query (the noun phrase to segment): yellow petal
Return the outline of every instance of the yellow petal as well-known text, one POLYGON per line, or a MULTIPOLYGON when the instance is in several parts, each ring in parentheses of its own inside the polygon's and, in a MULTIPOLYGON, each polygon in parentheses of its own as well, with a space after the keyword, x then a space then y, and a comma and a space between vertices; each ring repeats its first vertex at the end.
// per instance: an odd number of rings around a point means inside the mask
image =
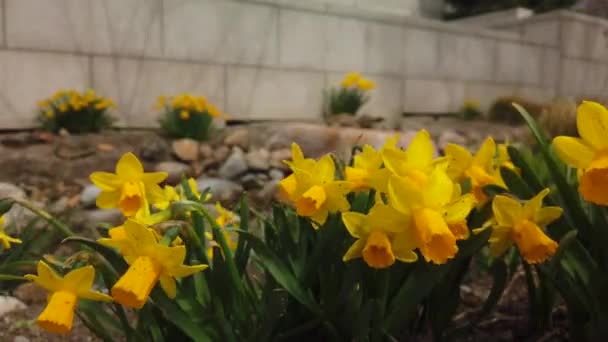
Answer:
POLYGON ((341 181, 332 181, 324 186, 324 190, 327 196, 325 206, 329 212, 344 212, 350 210, 350 204, 346 198, 345 195, 349 193, 351 189, 351 185, 349 182, 341 181))
POLYGON ((170 276, 161 276, 159 280, 160 280, 160 283, 161 287, 170 299, 174 299, 176 296, 177 289, 176 288, 176 282, 174 278, 170 276))
POLYGON ((54 271, 43 261, 39 261, 37 265, 37 275, 26 275, 25 278, 33 281, 38 285, 42 287, 51 292, 60 291, 63 287, 63 279, 54 271))
POLYGON ((534 218, 534 222, 540 227, 545 227, 562 216, 563 210, 561 207, 546 207, 542 208, 536 212, 534 218))
POLYGON ((189 276, 193 274, 204 270, 209 266, 201 264, 200 264, 198 265, 191 265, 193 266, 182 265, 177 268, 170 270, 170 275, 177 278, 189 276))
POLYGON ((342 259, 345 262, 362 256, 362 252, 366 241, 363 239, 358 239, 352 244, 344 255, 342 259))
POLYGON ((169 175, 165 172, 154 172, 150 173, 146 173, 142 174, 142 180, 146 186, 152 185, 154 184, 158 184, 164 181, 168 176, 169 175))
POLYGON ((149 246, 156 246, 157 242, 155 237, 153 233, 141 224, 134 220, 130 219, 125 222, 123 226, 127 235, 127 239, 133 243, 135 248, 141 249, 145 248, 149 246))
POLYGON ((425 208, 414 211, 414 217, 415 225, 414 232, 419 250, 426 260, 438 264, 442 264, 455 256, 458 250, 456 243, 456 239, 450 230, 440 213, 430 209, 425 208))
POLYGON ((312 214, 310 217, 314 224, 313 225, 315 229, 319 228, 319 226, 323 225, 326 221, 329 214, 329 211, 326 209, 321 209, 312 214))
POLYGON ((104 294, 100 292, 92 291, 88 291, 83 293, 79 293, 78 297, 82 298, 97 301, 102 301, 106 302, 113 301, 113 299, 111 296, 104 294))
POLYGON ((304 159, 304 156, 300 147, 297 143, 293 142, 291 146, 292 158, 293 161, 296 162, 301 160, 304 159))
POLYGON ((590 101, 585 101, 577 108, 577 127, 579 135, 596 150, 601 150, 608 147, 608 141, 606 138, 608 135, 608 112, 605 107, 598 103, 590 101))
POLYGON ((465 170, 470 167, 473 157, 467 149, 462 146, 456 144, 448 143, 445 148, 445 154, 448 160, 448 165, 447 173, 452 179, 457 180, 461 178, 465 170))
POLYGON ((579 184, 579 191, 582 196, 586 200, 599 205, 608 205, 608 168, 592 168, 583 172, 579 184))
POLYGON ((161 267, 156 261, 149 257, 145 256, 136 258, 127 271, 117 282, 112 288, 111 292, 116 302, 126 307, 138 309, 142 308, 146 302, 151 292, 159 278, 161 271, 161 267))
POLYGON ((75 269, 66 274, 64 278, 64 283, 70 290, 78 295, 85 292, 89 291, 93 284, 95 276, 95 269, 91 265, 75 269))
POLYGON ((435 151, 434 146, 429 133, 425 130, 420 130, 414 137, 407 149, 407 162, 412 165, 418 169, 423 169, 429 166, 433 159, 435 151))
POLYGON ((342 214, 342 220, 348 232, 355 238, 359 239, 366 236, 369 232, 369 228, 367 225, 367 219, 366 215, 360 213, 354 212, 346 212, 342 214))
POLYGON ((321 182, 329 182, 334 180, 335 176, 335 168, 334 163, 332 157, 328 155, 324 155, 324 156, 320 158, 315 167, 313 171, 313 177, 321 182))
POLYGON ((594 157, 595 151, 583 140, 578 138, 562 136, 554 138, 553 143, 554 149, 561 160, 568 165, 580 169, 584 169, 588 167, 594 157))
POLYGON ((116 166, 116 174, 120 177, 126 180, 139 180, 144 171, 141 163, 136 156, 132 153, 126 153, 121 157, 116 166))
POLYGON ((327 194, 322 186, 315 185, 306 191, 296 203, 297 213, 302 216, 311 216, 322 207, 325 203, 327 199, 327 194))
POLYGON ((389 183, 388 187, 390 202, 393 207, 403 213, 408 214, 414 209, 420 207, 422 204, 423 197, 421 192, 415 184, 411 181, 409 179, 397 176, 393 176, 389 179, 389 183))
POLYGON ((460 221, 466 219, 471 211, 474 207, 476 203, 475 198, 472 194, 465 194, 457 199, 457 200, 449 204, 445 209, 444 216, 448 224, 453 221, 460 221))
POLYGON ((423 200, 426 207, 438 209, 449 203, 451 201, 454 188, 453 183, 446 173, 437 167, 431 174, 426 188, 423 193, 423 200))
POLYGON ((523 214, 522 206, 515 200, 509 197, 502 195, 496 195, 492 203, 492 207, 494 216, 496 220, 500 226, 512 227, 523 214))
POLYGON ((119 191, 113 191, 109 192, 103 191, 98 196, 96 200, 96 204, 99 208, 103 209, 107 209, 116 208, 118 205, 120 198, 121 192, 119 191))
POLYGON ((492 234, 489 240, 490 250, 490 254, 494 257, 498 257, 504 254, 513 244, 511 237, 511 229, 506 227, 493 227, 492 234))
POLYGON ((381 199, 376 199, 374 206, 370 209, 367 216, 369 224, 375 228, 391 233, 401 233, 410 227, 411 217, 400 212, 391 206, 383 203, 381 199))
POLYGON ((382 155, 384 164, 390 171, 396 175, 401 176, 405 176, 410 169, 409 165, 407 163, 407 154, 405 151, 397 149, 386 149, 382 151, 382 155))
POLYGON ((418 257, 414 250, 416 248, 415 237, 412 229, 403 229, 402 233, 396 234, 394 238, 392 243, 393 247, 393 252, 396 259, 400 261, 409 263, 417 261, 418 257))
POLYGON ((367 265, 373 268, 379 269, 386 268, 394 264, 396 259, 394 254, 393 254, 391 242, 387 234, 381 230, 373 230, 366 239, 366 243, 362 253, 363 258, 367 265))
POLYGON ((525 218, 529 219, 533 219, 538 211, 542 206, 544 198, 549 194, 550 190, 549 188, 545 188, 531 199, 525 202, 523 206, 523 214, 525 218))
POLYGON ((492 137, 488 137, 482 144, 478 151, 474 157, 473 163, 480 166, 486 170, 490 169, 492 166, 492 162, 496 153, 496 145, 492 137))
POLYGON ((118 176, 112 173, 104 172, 93 172, 90 176, 91 182, 98 187, 103 191, 113 191, 120 188, 123 182, 118 176))

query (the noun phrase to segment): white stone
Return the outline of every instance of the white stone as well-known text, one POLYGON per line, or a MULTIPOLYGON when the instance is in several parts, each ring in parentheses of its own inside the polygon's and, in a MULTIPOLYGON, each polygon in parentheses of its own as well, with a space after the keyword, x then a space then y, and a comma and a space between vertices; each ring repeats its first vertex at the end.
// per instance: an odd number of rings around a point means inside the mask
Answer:
POLYGON ((563 54, 568 57, 588 57, 585 50, 585 32, 586 30, 585 23, 572 20, 566 20, 561 22, 561 46, 563 54))
POLYGON ((276 64, 278 57, 277 21, 278 9, 272 7, 250 3, 208 0, 165 0, 164 35, 165 55, 169 57, 200 61, 210 61, 224 63, 252 64, 256 65, 276 64))
POLYGON ((404 105, 403 110, 406 112, 419 113, 423 112, 442 113, 449 113, 458 110, 462 105, 465 98, 464 93, 464 83, 460 82, 454 82, 434 80, 406 80, 404 87, 404 105))
POLYGON ((114 99, 123 115, 122 120, 117 124, 139 127, 157 127, 160 114, 152 109, 159 95, 174 96, 186 92, 196 95, 204 95, 208 101, 225 112, 224 97, 224 67, 203 64, 156 61, 146 61, 123 58, 95 57, 93 61, 94 87, 100 93, 114 99))
POLYGON ((303 12, 288 10, 281 10, 279 18, 279 57, 280 65, 290 67, 302 67, 318 69, 325 65, 326 47, 326 40, 327 16, 303 12))
POLYGON ((35 126, 36 108, 37 101, 50 96, 59 89, 72 88, 82 90, 90 86, 88 74, 88 58, 50 53, 18 52, 12 51, 0 51, 0 105, 3 109, 0 113, 0 128, 22 128, 35 126))
POLYGON ((280 70, 243 67, 229 67, 227 79, 227 97, 228 103, 226 112, 234 118, 249 119, 319 119, 322 110, 324 77, 322 73, 280 70))
POLYGON ((161 0, 50 0, 46 1, 26 0, 7 0, 5 5, 7 21, 6 25, 8 46, 15 47, 110 54, 159 56, 161 51, 160 34, 160 19, 162 7, 161 0))
POLYGON ((96 203, 96 200, 98 196, 101 192, 100 188, 92 184, 88 184, 90 185, 85 186, 80 195, 80 200, 81 204, 85 207, 94 207, 96 203))
POLYGON ((435 31, 410 28, 406 28, 404 42, 404 62, 406 75, 413 77, 420 76, 430 76, 436 74, 439 57, 439 44, 438 33, 435 31))
POLYGON ((6 296, 0 296, 0 317, 2 317, 11 312, 26 309, 26 305, 18 299, 14 297, 6 296))
POLYGON ((237 177, 247 171, 248 167, 244 152, 238 147, 234 147, 231 154, 218 171, 219 176, 225 179, 233 179, 237 177))
POLYGON ((559 45, 559 21, 555 20, 544 20, 536 22, 528 22, 522 25, 522 37, 528 41, 546 45, 555 46, 559 45))
POLYGON ((208 190, 212 197, 212 201, 224 200, 234 200, 238 198, 241 194, 243 190, 242 186, 234 182, 227 180, 219 178, 211 178, 203 176, 197 179, 197 185, 198 191, 202 193, 203 191, 208 190))
POLYGON ((337 17, 327 17, 326 28, 326 57, 325 55, 326 63, 325 65, 327 70, 348 72, 349 71, 359 71, 364 69, 365 63, 365 51, 371 49, 366 47, 365 42, 365 22, 360 20, 348 19, 337 17))
MULTIPOLYGON (((374 23, 370 23, 367 25, 369 45, 365 51, 367 54, 366 61, 367 65, 366 70, 371 73, 401 75, 403 73, 404 39, 404 34, 405 30, 399 26, 374 23)), ((354 50, 350 53, 357 53, 358 51, 354 50)))

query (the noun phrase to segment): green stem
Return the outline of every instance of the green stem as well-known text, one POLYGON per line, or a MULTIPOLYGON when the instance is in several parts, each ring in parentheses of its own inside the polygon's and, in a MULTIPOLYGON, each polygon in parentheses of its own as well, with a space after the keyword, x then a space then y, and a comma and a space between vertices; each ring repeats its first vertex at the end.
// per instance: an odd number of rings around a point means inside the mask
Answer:
POLYGON ((41 209, 36 207, 31 203, 25 200, 15 199, 14 201, 21 206, 29 210, 35 214, 42 218, 66 237, 75 236, 76 234, 70 230, 70 228, 55 218, 47 212, 41 209))

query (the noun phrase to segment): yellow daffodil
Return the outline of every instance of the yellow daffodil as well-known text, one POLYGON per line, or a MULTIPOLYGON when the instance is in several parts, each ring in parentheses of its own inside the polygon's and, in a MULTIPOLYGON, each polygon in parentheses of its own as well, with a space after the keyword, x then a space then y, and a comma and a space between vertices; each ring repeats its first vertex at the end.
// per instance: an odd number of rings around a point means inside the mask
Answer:
POLYGON ((280 184, 281 190, 284 194, 294 205, 298 214, 312 219, 316 228, 325 222, 330 212, 341 212, 349 210, 350 206, 345 196, 350 190, 351 186, 349 182, 335 180, 335 166, 332 158, 328 155, 321 157, 319 161, 304 159, 301 153, 301 149, 294 143, 292 146, 293 162, 289 163, 292 168, 293 173, 293 177, 284 179, 280 184))
POLYGON ((348 88, 356 85, 361 78, 361 74, 354 72, 350 72, 352 73, 348 73, 342 81, 341 84, 343 88, 348 88))
POLYGON ((369 145, 365 145, 360 153, 355 156, 352 168, 348 165, 345 169, 345 180, 351 183, 354 191, 365 191, 373 188, 374 189, 381 192, 386 192, 386 189, 390 172, 387 168, 382 168, 383 165, 382 154, 369 145))
POLYGON ((158 110, 164 109, 167 101, 167 100, 166 96, 161 95, 157 97, 157 101, 153 108, 153 109, 158 110))
POLYGON ((456 188, 442 167, 436 167, 429 176, 422 181, 415 179, 393 175, 389 181, 388 190, 390 202, 396 209, 412 218, 412 225, 416 244, 425 259, 438 264, 442 264, 454 257, 458 250, 456 243, 457 237, 461 238, 466 235, 463 231, 462 224, 472 207, 471 199, 455 199, 453 195, 456 188))
POLYGON ((384 165, 395 175, 408 178, 414 182, 422 184, 426 183, 427 176, 433 169, 436 163, 434 157, 435 149, 429 133, 425 130, 421 130, 415 135, 406 151, 395 148, 383 148, 382 154, 384 165))
POLYGON ((208 265, 183 265, 186 254, 186 247, 182 245, 170 247, 159 243, 155 234, 144 226, 133 220, 128 220, 124 225, 126 236, 125 240, 100 239, 99 242, 119 249, 130 266, 126 272, 113 287, 111 291, 115 301, 129 308, 142 308, 155 285, 160 282, 161 287, 169 298, 175 298, 177 289, 175 279, 177 277, 185 277, 205 269, 208 265))
POLYGON ((224 208, 219 202, 217 202, 215 207, 218 214, 218 216, 216 219, 216 223, 221 227, 225 227, 233 225, 237 223, 238 223, 238 216, 233 212, 224 208))
POLYGON ((468 178, 471 180, 472 191, 479 204, 487 201, 487 197, 482 188, 487 185, 494 184, 505 187, 504 183, 498 172, 499 171, 495 164, 496 145, 492 137, 488 137, 483 143, 477 152, 474 156, 465 148, 459 145, 448 143, 444 151, 448 160, 448 174, 453 180, 458 181, 468 178))
POLYGON ((0 241, 5 249, 10 249, 11 247, 11 243, 16 244, 21 244, 23 240, 9 236, 5 231, 5 220, 4 216, 0 216, 0 241))
POLYGON ((183 120, 188 120, 190 118, 190 114, 189 111, 185 110, 182 110, 180 113, 180 119, 183 120))
POLYGON ((91 266, 87 266, 72 270, 67 274, 63 278, 56 273, 43 261, 39 261, 37 268, 37 275, 28 274, 24 276, 27 279, 33 281, 38 285, 49 291, 48 302, 46 307, 37 319, 37 323, 42 329, 59 334, 66 334, 71 331, 72 327, 75 309, 79 298, 100 301, 112 301, 112 297, 99 292, 91 291, 95 276, 95 269, 91 266))
POLYGON ((140 210, 149 210, 148 203, 155 204, 164 200, 163 191, 158 184, 162 182, 168 175, 164 172, 144 173, 143 167, 137 157, 131 153, 127 153, 121 157, 116 166, 116 174, 105 172, 95 172, 91 174, 90 178, 92 182, 102 190, 97 199, 97 206, 101 208, 114 208, 118 207, 126 217, 132 217, 140 210))
POLYGON ((366 79, 362 78, 357 81, 357 87, 361 90, 367 91, 375 88, 375 84, 373 81, 366 79))
POLYGON ((55 114, 53 110, 48 110, 46 111, 45 112, 45 116, 50 119, 54 117, 55 114))
POLYGON ((154 205, 157 209, 163 210, 167 209, 173 202, 180 200, 180 196, 175 188, 171 186, 167 185, 166 184, 163 188, 163 200, 158 202, 154 205))
POLYGON ((585 200, 601 205, 608 205, 608 110, 597 102, 585 101, 577 108, 577 127, 580 138, 563 136, 559 136, 554 139, 553 144, 560 159, 570 166, 578 169, 579 181, 579 191, 585 200))
POLYGON ((504 253, 514 242, 524 259, 529 263, 534 264, 543 262, 554 254, 558 245, 543 232, 543 228, 560 217, 562 213, 562 209, 558 207, 542 207, 542 202, 545 196, 549 193, 549 189, 545 189, 530 200, 522 204, 513 198, 502 195, 495 196, 492 205, 495 224, 489 241, 492 255, 498 256, 504 253))
POLYGON ((68 104, 66 103, 62 103, 58 105, 58 109, 60 113, 64 113, 68 111, 68 104))
POLYGON ((368 266, 379 269, 389 267, 397 260, 404 262, 416 262, 417 254, 413 251, 416 247, 413 233, 410 222, 411 218, 403 214, 386 204, 378 197, 376 202, 367 215, 356 212, 346 212, 342 214, 342 220, 350 235, 357 239, 351 246, 343 257, 344 262, 361 256, 368 266))
MULTIPOLYGON (((282 161, 286 164, 293 170, 305 170, 311 173, 315 165, 314 159, 309 158, 305 158, 301 149, 296 143, 293 143, 291 147, 292 157, 291 161, 282 161)), ((284 201, 295 201, 294 196, 296 189, 296 178, 295 174, 292 174, 280 181, 278 185, 279 191, 279 197, 284 201)))

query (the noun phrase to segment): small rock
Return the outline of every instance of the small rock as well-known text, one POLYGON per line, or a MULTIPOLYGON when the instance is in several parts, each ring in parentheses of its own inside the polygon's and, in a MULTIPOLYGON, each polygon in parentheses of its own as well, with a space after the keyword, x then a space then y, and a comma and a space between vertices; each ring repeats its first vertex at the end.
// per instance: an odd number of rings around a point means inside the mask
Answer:
POLYGON ((231 151, 229 147, 222 145, 215 150, 213 155, 213 159, 214 159, 216 163, 221 163, 225 161, 229 156, 231 151))
POLYGON ((25 191, 19 187, 13 184, 4 182, 0 182, 0 199, 3 198, 9 197, 19 199, 24 199, 26 196, 25 191))
POLYGON ((91 208, 95 207, 96 203, 96 200, 99 194, 101 193, 101 189, 96 186, 92 184, 85 186, 80 195, 80 203, 86 208, 91 208))
POLYGON ((172 161, 166 161, 157 164, 154 169, 159 172, 165 172, 168 174, 167 181, 170 185, 174 185, 178 184, 181 180, 183 176, 189 176, 191 169, 189 165, 183 163, 172 161))
POLYGON ((240 179, 241 183, 246 190, 261 188, 264 184, 263 180, 259 179, 257 175, 255 174, 249 173, 245 175, 240 179))
POLYGON ((20 336, 15 336, 13 340, 13 342, 30 342, 30 339, 24 336, 18 335, 20 336))
POLYGON ((143 160, 151 162, 156 162, 165 160, 169 159, 170 155, 170 150, 167 142, 159 137, 152 139, 147 139, 142 143, 142 147, 140 149, 139 154, 143 160))
POLYGON ((351 114, 334 114, 330 116, 326 119, 328 126, 335 127, 360 127, 359 124, 358 120, 356 116, 351 114))
POLYGON ((267 205, 272 202, 272 200, 276 198, 278 191, 278 180, 272 180, 264 185, 261 189, 254 194, 254 198, 258 204, 263 205, 267 205))
POLYGON ((248 167, 244 152, 238 147, 234 147, 231 154, 218 171, 219 176, 226 179, 233 179, 237 177, 241 174, 247 171, 248 167))
POLYGON ((268 174, 269 176, 272 180, 282 180, 285 176, 284 177, 284 172, 279 169, 274 168, 270 170, 268 174))
POLYGON ((58 131, 58 135, 62 137, 69 137, 70 135, 69 131, 67 129, 63 128, 62 128, 58 131))
POLYGON ((213 201, 234 201, 239 197, 243 190, 242 186, 234 182, 224 179, 218 178, 214 178, 202 177, 197 180, 197 187, 200 193, 208 188, 213 201))
POLYGON ((267 171, 270 167, 270 152, 266 149, 262 148, 262 149, 253 150, 248 152, 246 156, 246 160, 248 165, 250 169, 262 171, 267 171))
POLYGON ((233 131, 227 135, 224 139, 224 144, 228 146, 237 146, 243 149, 247 148, 249 144, 249 130, 245 128, 238 128, 233 131))
POLYGON ((51 204, 48 209, 51 213, 64 213, 69 207, 69 202, 71 200, 67 197, 61 197, 56 201, 51 204))
POLYGON ((14 311, 26 309, 26 306, 22 301, 17 298, 9 296, 0 296, 0 317, 2 317, 7 314, 14 311))
POLYGON ((13 293, 16 298, 25 303, 29 304, 38 303, 44 303, 47 299, 47 291, 39 286, 32 282, 26 282, 16 287, 13 293))
POLYGON ((199 143, 193 139, 185 138, 184 139, 180 139, 173 141, 172 146, 173 152, 177 157, 179 159, 183 161, 193 161, 198 160, 199 148, 199 143))
POLYGON ((437 144, 439 149, 444 150, 448 143, 452 143, 464 146, 467 144, 467 138, 462 135, 452 130, 444 130, 440 135, 437 144))
POLYGON ((200 156, 201 156, 203 160, 210 159, 214 157, 214 152, 212 147, 207 143, 201 143, 199 147, 200 156))
POLYGON ((287 148, 283 148, 285 149, 279 149, 271 152, 270 155, 270 165, 275 168, 282 170, 289 170, 289 167, 282 161, 287 160, 291 160, 291 150, 287 148))
POLYGON ((101 152, 110 152, 114 150, 116 148, 112 145, 107 143, 101 143, 97 145, 97 150, 101 152))

